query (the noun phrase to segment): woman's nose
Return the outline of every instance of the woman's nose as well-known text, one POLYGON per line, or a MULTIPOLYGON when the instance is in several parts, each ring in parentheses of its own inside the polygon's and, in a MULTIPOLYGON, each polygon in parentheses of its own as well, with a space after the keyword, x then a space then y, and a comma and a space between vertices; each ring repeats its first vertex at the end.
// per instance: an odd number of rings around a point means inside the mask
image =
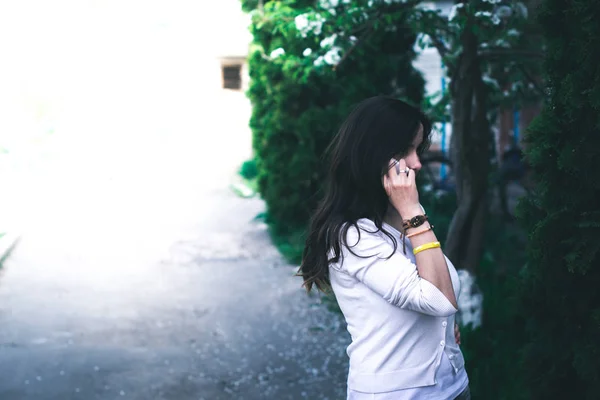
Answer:
POLYGON ((411 168, 417 172, 419 172, 422 167, 422 165, 419 159, 417 158, 415 162, 414 161, 410 167, 411 168))

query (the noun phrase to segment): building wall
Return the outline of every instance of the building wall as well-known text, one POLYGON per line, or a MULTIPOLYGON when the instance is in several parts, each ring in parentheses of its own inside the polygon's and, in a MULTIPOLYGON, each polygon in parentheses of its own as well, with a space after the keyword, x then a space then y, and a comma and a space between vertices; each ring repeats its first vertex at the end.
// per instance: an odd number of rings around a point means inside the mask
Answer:
MULTIPOLYGON (((442 90, 446 90, 445 85, 447 81, 442 65, 442 61, 440 56, 436 49, 428 48, 420 53, 413 64, 415 68, 421 72, 426 81, 426 85, 425 89, 428 96, 436 95, 436 93, 441 94, 442 90)), ((432 141, 431 150, 440 150, 447 151, 452 132, 451 123, 445 124, 436 124, 435 130, 432 136, 432 141)))

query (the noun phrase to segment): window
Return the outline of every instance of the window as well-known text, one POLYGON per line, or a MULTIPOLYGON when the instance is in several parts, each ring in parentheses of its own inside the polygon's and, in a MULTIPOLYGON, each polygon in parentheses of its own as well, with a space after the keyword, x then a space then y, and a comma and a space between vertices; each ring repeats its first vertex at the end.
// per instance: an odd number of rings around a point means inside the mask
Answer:
POLYGON ((242 65, 237 64, 235 65, 227 65, 222 66, 223 84, 223 88, 227 89, 240 90, 242 86, 242 76, 241 78, 242 65))

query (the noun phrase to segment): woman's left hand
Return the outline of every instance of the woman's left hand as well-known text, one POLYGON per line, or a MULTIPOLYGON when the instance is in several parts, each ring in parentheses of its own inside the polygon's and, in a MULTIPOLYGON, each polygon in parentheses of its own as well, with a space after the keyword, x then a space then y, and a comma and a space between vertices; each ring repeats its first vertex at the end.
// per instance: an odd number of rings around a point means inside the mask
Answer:
POLYGON ((457 344, 459 345, 461 344, 460 333, 459 327, 457 323, 455 323, 454 328, 455 339, 457 344))

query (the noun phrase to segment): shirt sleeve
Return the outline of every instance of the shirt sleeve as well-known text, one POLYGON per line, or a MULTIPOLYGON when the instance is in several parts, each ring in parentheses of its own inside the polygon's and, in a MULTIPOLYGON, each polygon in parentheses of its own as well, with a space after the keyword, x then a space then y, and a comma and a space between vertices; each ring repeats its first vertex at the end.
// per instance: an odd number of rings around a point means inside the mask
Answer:
POLYGON ((360 229, 360 235, 354 226, 348 230, 347 242, 352 251, 342 245, 342 262, 340 266, 341 271, 354 277, 383 298, 392 305, 434 316, 445 317, 455 314, 457 310, 439 289, 428 281, 420 277, 415 264, 401 253, 402 243, 398 242, 398 251, 394 253, 394 249, 391 243, 384 238, 380 232, 373 233, 360 229))

